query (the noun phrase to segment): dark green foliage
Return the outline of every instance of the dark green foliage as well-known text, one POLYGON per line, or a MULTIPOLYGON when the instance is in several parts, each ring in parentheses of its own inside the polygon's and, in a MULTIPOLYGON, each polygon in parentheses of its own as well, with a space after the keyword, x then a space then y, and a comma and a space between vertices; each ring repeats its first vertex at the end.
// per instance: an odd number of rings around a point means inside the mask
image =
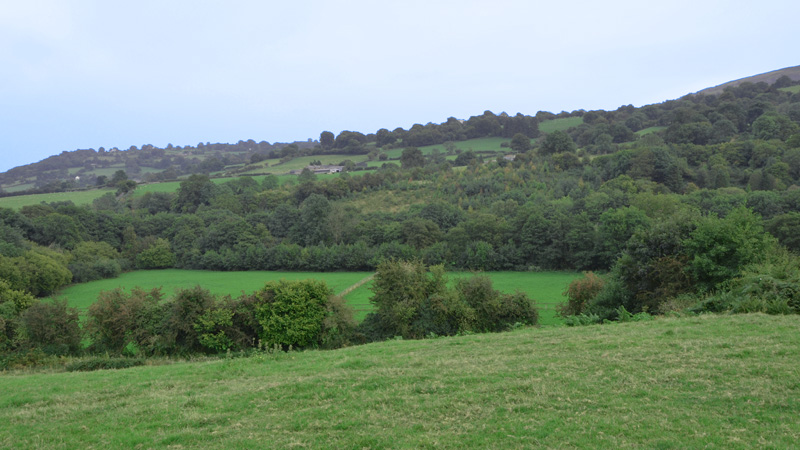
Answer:
POLYGON ((139 253, 136 258, 136 266, 141 269, 160 269, 174 267, 177 261, 175 254, 171 251, 169 242, 165 239, 159 238, 148 248, 139 253))
POLYGON ((712 216, 702 219, 690 236, 684 243, 689 259, 689 269, 701 289, 710 290, 719 283, 737 276, 743 266, 763 260, 775 245, 772 238, 764 232, 761 219, 750 210, 743 208, 738 208, 722 219, 712 216))
POLYGON ((270 344, 278 344, 284 346, 305 347, 319 344, 323 330, 323 324, 328 312, 327 308, 328 298, 333 294, 324 282, 315 280, 295 281, 282 280, 269 282, 256 294, 259 300, 259 304, 256 310, 256 316, 262 329, 259 337, 264 342, 270 344))
POLYGON ((729 311, 735 313, 764 312, 770 314, 800 314, 800 261, 796 255, 783 251, 772 252, 763 262, 752 264, 744 268, 740 276, 726 282, 714 293, 701 301, 693 310, 697 311, 720 312, 729 311))
POLYGON ((165 307, 165 315, 162 324, 163 352, 173 354, 188 354, 202 352, 205 348, 200 341, 200 334, 195 326, 206 312, 213 308, 216 300, 213 294, 199 286, 189 289, 179 290, 169 303, 165 307))
POLYGON ((74 308, 68 307, 66 300, 55 300, 51 302, 38 302, 33 304, 22 313, 21 320, 27 345, 40 349, 47 354, 56 355, 72 355, 77 354, 81 347, 82 332, 79 323, 79 312, 74 308))
POLYGON ((583 278, 571 282, 563 294, 567 297, 567 301, 558 307, 558 312, 562 317, 582 315, 590 303, 597 295, 603 287, 604 281, 592 272, 585 272, 583 278))
POLYGON ((433 335, 441 336, 469 332, 503 331, 518 323, 529 325, 537 324, 538 314, 532 301, 523 294, 503 294, 493 289, 489 278, 480 276, 458 280, 454 289, 447 289, 447 279, 442 266, 427 267, 421 261, 402 261, 393 260, 381 262, 372 285, 374 296, 370 299, 377 309, 358 328, 370 340, 384 339, 399 336, 410 339, 417 339, 433 335))
POLYGON ((181 182, 175 201, 175 209, 178 211, 191 213, 196 212, 200 206, 210 204, 211 200, 216 192, 217 188, 207 175, 192 175, 185 180, 181 182))
POLYGON ((400 159, 402 168, 407 169, 417 167, 422 167, 425 162, 424 157, 422 153, 418 148, 414 147, 410 147, 403 150, 402 154, 400 159))
POLYGON ((476 275, 472 277, 458 280, 455 287, 458 297, 468 306, 475 316, 472 324, 467 323, 468 328, 459 331, 491 332, 504 331, 516 324, 535 325, 538 320, 538 312, 535 307, 534 302, 523 293, 505 294, 493 289, 491 281, 487 276, 476 275))
POLYGON ((510 144, 510 148, 516 152, 523 153, 531 149, 530 139, 527 135, 520 133, 516 133, 512 138, 510 144))
POLYGON ((78 283, 107 278, 113 278, 119 276, 122 270, 119 261, 121 257, 118 251, 106 242, 98 242, 87 241, 77 244, 71 253, 72 257, 68 267, 72 274, 72 281, 78 283))
POLYGON ((575 151, 575 144, 570 136, 566 133, 562 131, 555 131, 546 135, 540 149, 540 153, 546 155, 558 153, 569 152, 575 151))
POLYGON ((87 336, 92 342, 91 346, 93 350, 119 354, 129 351, 136 353, 152 354, 157 353, 160 343, 161 323, 164 318, 164 309, 160 303, 162 296, 160 290, 155 289, 148 292, 135 287, 130 293, 126 293, 120 289, 102 292, 95 303, 89 307, 85 328, 87 336))
POLYGON ((601 323, 601 317, 595 314, 580 314, 578 315, 569 315, 564 317, 564 324, 569 327, 591 325, 601 323))

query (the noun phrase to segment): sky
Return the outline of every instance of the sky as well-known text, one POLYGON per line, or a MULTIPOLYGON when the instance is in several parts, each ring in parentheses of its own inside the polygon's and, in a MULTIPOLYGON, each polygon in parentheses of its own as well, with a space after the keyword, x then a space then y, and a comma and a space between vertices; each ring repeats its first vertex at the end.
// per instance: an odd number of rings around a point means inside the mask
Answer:
POLYGON ((485 111, 532 114, 538 111, 611 110, 629 104, 640 106, 669 100, 728 81, 800 64, 799 1, 675 0, 667 2, 617 1, 402 1, 140 0, 133 2, 78 0, 0 0, 0 172, 73 149, 182 145, 249 140, 275 142, 318 139, 321 131, 359 131, 364 133, 479 115, 485 111))

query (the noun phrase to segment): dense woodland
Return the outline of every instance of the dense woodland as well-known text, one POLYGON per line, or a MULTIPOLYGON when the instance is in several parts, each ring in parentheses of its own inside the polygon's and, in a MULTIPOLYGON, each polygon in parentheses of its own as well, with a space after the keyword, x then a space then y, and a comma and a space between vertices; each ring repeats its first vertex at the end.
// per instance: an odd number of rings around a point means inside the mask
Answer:
MULTIPOLYGON (((250 141, 215 149, 220 153, 193 165, 181 165, 162 148, 129 149, 139 167, 159 164, 173 176, 188 173, 177 192, 135 195, 136 184, 124 173, 95 183, 120 187, 86 207, 67 202, 26 206, 20 210, 0 209, 0 331, 0 348, 14 346, 13 327, 37 297, 50 295, 66 284, 110 277, 132 269, 185 268, 215 270, 374 270, 386 261, 414 261, 419 265, 474 270, 562 270, 595 271, 570 289, 570 302, 564 306, 564 315, 591 322, 632 313, 665 313, 678 310, 800 312, 800 272, 796 255, 800 248, 800 85, 785 76, 774 83, 743 83, 718 95, 694 95, 643 107, 623 106, 614 111, 539 112, 534 116, 485 113, 462 122, 452 118, 441 124, 415 125, 409 129, 382 129, 373 134, 322 132, 318 141, 271 148, 250 141), (216 185, 207 174, 243 159, 245 165, 267 158, 328 154, 366 154, 383 164, 376 170, 348 172, 334 179, 303 172, 295 184, 282 184, 272 175, 259 182, 247 176, 216 185), (472 152, 460 152, 454 161, 440 153, 424 154, 419 147, 482 137, 507 137, 509 157, 486 159, 472 152), (557 118, 576 118, 577 127, 544 133, 540 125, 557 118), (401 159, 389 161, 383 152, 403 148, 401 159)), ((94 150, 71 154, 85 165, 101 164, 104 156, 94 150)), ((373 317, 367 327, 381 322, 373 317)))

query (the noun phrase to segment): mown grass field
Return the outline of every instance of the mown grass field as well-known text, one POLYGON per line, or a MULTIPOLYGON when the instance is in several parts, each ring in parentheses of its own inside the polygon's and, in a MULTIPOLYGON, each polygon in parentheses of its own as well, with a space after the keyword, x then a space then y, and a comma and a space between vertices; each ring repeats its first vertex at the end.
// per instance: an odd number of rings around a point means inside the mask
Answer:
POLYGON ((568 117, 566 118, 562 118, 544 121, 539 123, 539 128, 540 132, 545 133, 550 133, 556 131, 563 131, 568 129, 583 124, 583 117, 568 117))
MULTIPOLYGON (((189 288, 199 285, 215 294, 237 296, 243 292, 250 293, 262 287, 266 281, 283 279, 292 280, 313 279, 324 280, 333 291, 338 294, 369 276, 371 272, 269 272, 265 271, 225 272, 167 269, 161 270, 127 272, 118 278, 101 280, 69 286, 59 293, 58 297, 67 299, 69 305, 84 311, 96 300, 100 292, 120 287, 127 291, 137 286, 147 289, 161 287, 166 297, 171 296, 178 288, 189 288)), ((560 324, 561 320, 555 315, 555 306, 565 300, 562 294, 568 284, 581 275, 573 272, 486 272, 495 289, 508 293, 519 291, 524 292, 537 302, 540 314, 540 325, 560 324)), ((354 311, 357 320, 361 321, 373 309, 369 300, 372 294, 370 281, 346 294, 345 298, 354 311)), ((474 275, 469 272, 453 272, 448 274, 452 284, 455 279, 474 275)))
POLYGON ((223 272, 192 270, 167 269, 163 270, 137 271, 124 273, 119 278, 99 280, 70 286, 64 289, 58 294, 59 298, 67 299, 69 305, 84 310, 96 301, 100 292, 111 290, 119 287, 128 292, 135 287, 141 287, 147 290, 160 287, 165 297, 172 296, 177 289, 194 287, 199 285, 217 295, 239 296, 242 292, 251 293, 264 286, 267 281, 284 279, 289 280, 315 279, 324 281, 337 294, 366 277, 370 276, 372 272, 271 272, 267 271, 223 272))
POLYGON ((96 199, 109 192, 115 192, 115 189, 97 189, 93 190, 55 193, 25 195, 0 198, 0 207, 15 209, 19 209, 28 205, 35 205, 44 202, 72 201, 75 205, 83 205, 90 204, 96 199))
POLYGON ((331 351, 311 351, 83 373, 11 373, 0 375, 0 447, 18 449, 199 448, 312 448, 316 449, 407 448, 478 449, 521 448, 777 449, 796 448, 800 437, 800 368, 800 317, 759 315, 709 316, 574 328, 529 328, 511 332, 414 341, 392 341, 331 351))
POLYGON ((636 135, 642 136, 653 133, 662 131, 667 129, 667 127, 665 126, 652 126, 654 127, 649 127, 635 132, 636 135))
MULTIPOLYGON (((510 142, 510 139, 499 137, 487 137, 485 138, 479 138, 462 141, 451 142, 455 147, 464 151, 487 152, 507 153, 511 150, 500 146, 504 142, 510 142)), ((423 154, 429 155, 438 149, 441 153, 447 153, 446 147, 442 144, 440 145, 435 145, 419 147, 423 154)), ((403 147, 385 151, 389 158, 396 159, 400 158, 404 149, 403 147)))

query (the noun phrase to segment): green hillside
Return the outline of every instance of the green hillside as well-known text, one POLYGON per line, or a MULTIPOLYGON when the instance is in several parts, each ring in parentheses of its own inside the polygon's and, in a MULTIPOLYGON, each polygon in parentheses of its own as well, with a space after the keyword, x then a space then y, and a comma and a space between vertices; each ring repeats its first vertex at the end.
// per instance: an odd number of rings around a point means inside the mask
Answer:
POLYGON ((331 351, 267 354, 245 359, 221 359, 86 373, 16 373, 0 376, 0 447, 17 449, 120 448, 454 448, 655 448, 662 449, 707 448, 795 448, 800 434, 797 362, 800 358, 800 317, 792 316, 741 315, 737 316, 707 316, 577 328, 522 329, 514 332, 412 341, 393 341, 331 351))

